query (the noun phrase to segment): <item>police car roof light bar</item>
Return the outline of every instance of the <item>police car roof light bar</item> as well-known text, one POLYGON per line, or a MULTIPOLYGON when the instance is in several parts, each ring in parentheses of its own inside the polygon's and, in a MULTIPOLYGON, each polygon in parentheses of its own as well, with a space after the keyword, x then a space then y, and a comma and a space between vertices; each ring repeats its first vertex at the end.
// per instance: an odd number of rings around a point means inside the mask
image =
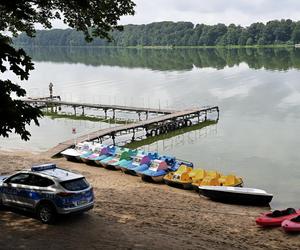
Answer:
POLYGON ((32 166, 31 171, 41 171, 53 169, 56 169, 56 164, 50 163, 51 164, 46 164, 34 166, 32 166))

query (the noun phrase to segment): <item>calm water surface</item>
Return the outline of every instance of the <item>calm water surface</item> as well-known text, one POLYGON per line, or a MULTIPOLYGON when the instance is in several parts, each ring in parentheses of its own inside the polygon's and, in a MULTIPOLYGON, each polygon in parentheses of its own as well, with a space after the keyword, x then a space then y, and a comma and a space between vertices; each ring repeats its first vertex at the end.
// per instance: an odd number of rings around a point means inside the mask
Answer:
MULTIPOLYGON (((300 147, 300 50, 290 49, 247 49, 217 50, 211 49, 159 50, 113 49, 37 48, 28 50, 35 63, 35 68, 28 82, 24 84, 29 96, 48 96, 48 85, 50 81, 54 83, 54 92, 61 96, 63 100, 85 102, 143 106, 143 107, 182 108, 211 105, 219 105, 221 112, 219 124, 144 146, 148 150, 157 150, 161 153, 170 154, 182 159, 193 161, 197 167, 220 170, 225 173, 234 173, 244 177, 245 185, 265 189, 275 195, 271 207, 300 207, 300 155, 298 151, 300 147)), ((44 150, 64 140, 72 137, 71 128, 76 127, 79 134, 110 126, 104 123, 44 118, 40 127, 31 126, 32 137, 30 142, 21 142, 17 136, 13 135, 8 139, 0 139, 1 148, 18 148, 44 150)))

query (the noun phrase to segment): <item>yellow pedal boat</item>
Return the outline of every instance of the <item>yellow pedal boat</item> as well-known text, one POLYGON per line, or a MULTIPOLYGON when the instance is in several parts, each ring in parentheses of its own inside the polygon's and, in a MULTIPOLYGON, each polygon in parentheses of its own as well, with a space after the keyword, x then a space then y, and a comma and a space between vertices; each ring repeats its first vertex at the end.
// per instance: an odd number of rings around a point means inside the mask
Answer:
POLYGON ((229 175, 225 176, 220 173, 216 171, 209 171, 201 169, 193 169, 184 165, 182 165, 177 171, 167 174, 164 178, 165 183, 169 185, 185 189, 194 189, 198 191, 199 186, 242 186, 243 182, 241 178, 237 177, 234 175, 229 175))

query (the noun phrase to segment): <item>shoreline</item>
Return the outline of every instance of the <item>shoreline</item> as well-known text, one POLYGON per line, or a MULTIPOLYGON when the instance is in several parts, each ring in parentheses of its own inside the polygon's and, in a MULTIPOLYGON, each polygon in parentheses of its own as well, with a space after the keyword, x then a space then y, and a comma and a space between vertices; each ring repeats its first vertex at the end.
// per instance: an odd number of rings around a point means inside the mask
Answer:
POLYGON ((274 48, 272 49, 281 48, 291 49, 300 48, 295 46, 294 44, 280 44, 260 45, 215 45, 211 46, 207 45, 195 46, 186 46, 180 45, 174 46, 164 45, 166 46, 161 45, 145 46, 140 45, 134 46, 106 46, 88 45, 84 46, 80 45, 76 46, 66 45, 53 45, 49 46, 43 45, 27 45, 15 44, 15 47, 20 48, 60 48, 58 47, 65 48, 89 48, 110 49, 175 49, 173 50, 180 49, 245 49, 250 48, 255 49, 274 48))
POLYGON ((291 236, 283 232, 280 228, 264 229, 256 226, 255 219, 260 213, 268 211, 268 208, 224 204, 214 202, 200 196, 195 192, 173 188, 169 186, 142 182, 140 178, 124 174, 117 171, 112 171, 79 163, 69 162, 62 158, 52 159, 46 157, 38 152, 33 153, 24 151, 10 152, 0 149, 0 174, 8 173, 38 164, 49 162, 53 162, 64 168, 70 169, 82 173, 93 186, 96 198, 95 208, 83 216, 63 218, 57 225, 43 225, 38 221, 25 215, 8 210, 0 213, 0 226, 6 234, 0 234, 0 243, 3 248, 18 248, 39 249, 49 243, 53 249, 57 248, 86 249, 97 248, 102 249, 200 249, 300 249, 299 235, 291 236), (54 240, 49 242, 49 237, 54 240), (35 238, 38 232, 39 237, 35 238))

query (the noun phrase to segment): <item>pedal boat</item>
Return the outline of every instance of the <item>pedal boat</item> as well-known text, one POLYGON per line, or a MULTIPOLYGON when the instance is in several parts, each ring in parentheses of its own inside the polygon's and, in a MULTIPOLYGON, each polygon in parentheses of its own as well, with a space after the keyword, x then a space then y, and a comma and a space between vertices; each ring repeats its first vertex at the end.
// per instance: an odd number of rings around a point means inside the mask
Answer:
POLYGON ((92 142, 84 142, 76 144, 74 148, 70 148, 65 150, 61 152, 61 156, 62 154, 67 160, 71 161, 80 162, 81 160, 80 156, 85 153, 89 152, 91 147, 93 146, 92 142))
POLYGON ((124 150, 119 157, 116 157, 107 162, 107 168, 115 170, 119 170, 121 169, 119 165, 121 163, 125 161, 127 161, 126 162, 131 160, 133 156, 137 153, 137 150, 124 150))
POLYGON ((204 176, 196 176, 193 178, 192 185, 194 190, 199 191, 199 186, 225 186, 238 187, 242 187, 243 185, 243 181, 241 177, 238 177, 234 175, 221 175, 219 172, 211 170, 209 171, 205 171, 203 175, 204 176))
POLYGON ((110 156, 100 161, 99 161, 104 168, 115 170, 115 168, 114 167, 110 168, 109 164, 114 162, 119 161, 120 158, 123 152, 128 151, 128 149, 126 148, 122 148, 116 147, 116 149, 113 155, 110 156))
POLYGON ((97 165, 102 167, 101 161, 105 159, 114 155, 116 151, 117 150, 115 146, 111 145, 111 146, 104 147, 96 158, 94 158, 94 161, 97 165))
POLYGON ((191 185, 191 182, 189 174, 193 169, 191 166, 188 166, 184 164, 182 164, 175 172, 171 172, 165 175, 163 178, 164 181, 167 185, 180 188, 184 188, 188 189, 191 185))
POLYGON ((135 158, 133 162, 127 166, 122 168, 124 173, 133 175, 137 176, 138 174, 138 172, 140 172, 144 171, 149 168, 150 165, 152 160, 154 160, 158 158, 158 154, 155 152, 156 153, 151 153, 151 152, 149 153, 141 159, 139 158, 135 158))
POLYGON ((88 152, 81 155, 80 154, 81 161, 85 163, 90 165, 95 164, 95 163, 94 159, 99 156, 99 153, 100 155, 102 149, 107 146, 100 144, 96 144, 98 145, 94 145, 92 149, 91 147, 91 151, 88 151, 88 152))
POLYGON ((181 166, 179 165, 185 164, 181 161, 176 161, 175 157, 164 156, 160 161, 155 160, 153 161, 148 169, 141 172, 140 172, 142 180, 147 182, 151 182, 160 183, 164 182, 164 176, 168 174, 170 172, 175 172, 181 166))

